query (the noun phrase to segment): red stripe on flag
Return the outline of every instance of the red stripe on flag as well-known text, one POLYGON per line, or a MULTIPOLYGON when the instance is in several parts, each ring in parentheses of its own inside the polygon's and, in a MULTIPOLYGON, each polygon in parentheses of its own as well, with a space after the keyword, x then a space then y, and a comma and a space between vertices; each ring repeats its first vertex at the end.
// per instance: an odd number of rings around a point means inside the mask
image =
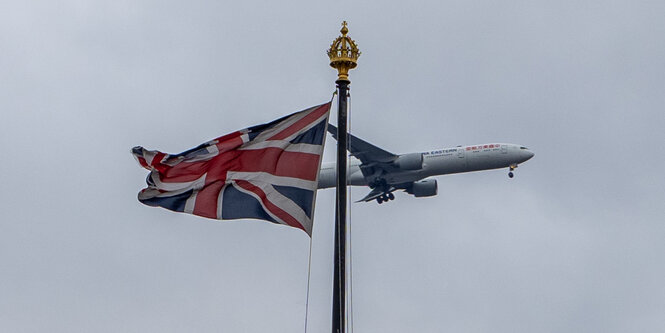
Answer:
POLYGON ((160 179, 162 182, 169 183, 190 182, 198 179, 209 170, 212 160, 207 161, 191 162, 181 162, 160 172, 160 179))
POLYGON ((217 210, 218 200, 219 194, 225 182, 220 181, 209 184, 200 190, 197 195, 194 209, 192 213, 201 216, 209 218, 217 219, 217 210))
MULTIPOLYGON (((288 137, 292 135, 313 122, 317 119, 324 115, 328 111, 330 107, 330 103, 327 103, 317 107, 304 117, 277 134, 266 140, 283 140, 288 137)), ((307 110, 303 112, 308 112, 307 110)))
POLYGON ((228 161, 233 159, 237 154, 233 150, 243 144, 240 131, 215 139, 221 141, 216 144, 219 154, 207 160, 192 162, 185 160, 171 167, 167 166, 163 166, 160 170, 160 180, 167 183, 190 182, 199 179, 205 173, 211 171, 211 174, 217 176, 209 179, 208 184, 217 180, 224 180, 229 166, 228 161))
POLYGON ((191 182, 198 179, 207 172, 206 183, 211 183, 220 180, 225 180, 228 171, 249 172, 265 172, 277 176, 298 178, 315 182, 318 170, 320 156, 315 154, 285 151, 279 148, 271 147, 257 150, 232 150, 216 156, 206 161, 189 162, 185 160, 173 166, 161 164, 154 166, 159 172, 160 181, 167 183, 174 183, 191 182))
POLYGON ((318 171, 320 156, 315 154, 285 151, 278 148, 271 147, 257 150, 232 150, 216 156, 209 160, 193 162, 182 161, 174 166, 170 166, 163 164, 153 165, 159 172, 160 181, 167 183, 179 183, 195 181, 207 173, 206 184, 225 179, 228 171, 249 172, 265 172, 277 176, 298 178, 315 182, 318 171))
POLYGON ((163 159, 167 154, 158 151, 150 163, 150 165, 161 173, 168 169, 170 167, 161 163, 163 159))
POLYGON ((243 132, 236 132, 214 139, 219 142, 216 145, 220 154, 227 151, 235 149, 239 147, 244 143, 242 137, 243 132))
POLYGON ((250 172, 266 172, 276 176, 290 177, 303 179, 311 181, 315 181, 318 172, 320 156, 315 154, 285 151, 281 149, 272 147, 258 150, 248 150, 240 151, 236 161, 233 161, 233 166, 227 170, 233 171, 250 172))
POLYGON ((151 168, 148 164, 144 157, 136 155, 138 162, 139 160, 140 165, 149 170, 151 170, 151 168))
POLYGON ((260 188, 246 181, 242 180, 236 180, 236 184, 244 189, 252 192, 258 195, 266 209, 290 226, 298 228, 306 231, 302 225, 292 216, 268 200, 266 195, 264 191, 260 188))

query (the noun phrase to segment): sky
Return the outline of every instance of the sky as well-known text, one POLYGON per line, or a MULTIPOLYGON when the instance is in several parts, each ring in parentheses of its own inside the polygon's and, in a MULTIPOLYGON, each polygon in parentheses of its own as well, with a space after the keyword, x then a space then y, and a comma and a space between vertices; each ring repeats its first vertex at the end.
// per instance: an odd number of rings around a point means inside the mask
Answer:
MULTIPOLYGON (((536 155, 508 178, 506 169, 438 177, 439 195, 420 199, 401 192, 389 204, 359 203, 350 205, 353 332, 663 332, 665 328, 665 177, 665 114, 665 4, 661 1, 335 1, 179 1, 117 0, 9 1, 0 2, 0 321, 1 332, 305 332, 330 331, 334 189, 318 192, 312 240, 297 229, 254 220, 216 221, 144 206, 135 199, 147 175, 129 153, 135 145, 175 154, 232 131, 263 123, 331 99, 336 76, 325 53, 344 19, 363 53, 351 74, 350 132, 390 152, 402 153, 492 142, 509 142, 527 146, 536 155)), ((334 161, 335 141, 328 137, 324 161, 334 161)), ((350 199, 360 199, 369 189, 353 187, 350 199)))

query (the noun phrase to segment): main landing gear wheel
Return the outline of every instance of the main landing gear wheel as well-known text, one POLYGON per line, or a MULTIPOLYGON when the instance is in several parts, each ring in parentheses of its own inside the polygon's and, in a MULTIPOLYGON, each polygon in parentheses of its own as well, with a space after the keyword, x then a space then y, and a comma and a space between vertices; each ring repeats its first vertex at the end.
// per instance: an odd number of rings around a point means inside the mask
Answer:
POLYGON ((388 194, 384 194, 376 199, 379 204, 381 204, 388 201, 396 199, 393 193, 386 193, 388 194))

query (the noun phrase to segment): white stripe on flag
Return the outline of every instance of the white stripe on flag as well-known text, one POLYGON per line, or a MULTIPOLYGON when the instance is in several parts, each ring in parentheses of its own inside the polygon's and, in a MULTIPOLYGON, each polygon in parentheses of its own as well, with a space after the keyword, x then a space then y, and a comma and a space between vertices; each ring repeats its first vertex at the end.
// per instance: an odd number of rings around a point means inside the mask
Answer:
POLYGON ((218 195, 217 204, 217 211, 216 213, 217 219, 222 219, 222 211, 223 199, 223 195, 225 190, 228 185, 228 183, 224 184, 226 185, 223 185, 218 195))
POLYGON ((300 223, 308 234, 311 235, 312 225, 312 221, 306 214, 303 209, 290 199, 280 193, 270 184, 262 182, 249 182, 253 185, 261 188, 266 195, 268 200, 294 218, 300 223))
POLYGON ((195 206, 197 195, 199 191, 198 190, 194 190, 192 194, 187 200, 185 204, 184 211, 186 213, 193 214, 193 213, 195 206))
POLYGON ((297 178, 277 176, 264 172, 249 172, 229 171, 227 174, 227 183, 233 180, 245 180, 254 183, 254 182, 267 183, 279 186, 286 186, 315 191, 317 187, 317 182, 305 180, 297 178))
POLYGON ((319 155, 323 152, 323 145, 309 144, 302 143, 300 144, 292 144, 291 142, 284 140, 271 140, 269 141, 258 141, 260 142, 253 141, 245 145, 237 150, 258 150, 268 148, 277 148, 285 150, 285 151, 307 153, 319 155))
POLYGON ((154 183, 156 188, 166 191, 172 191, 187 190, 191 189, 196 190, 202 189, 205 184, 205 181, 207 173, 195 180, 190 182, 162 182, 159 178, 159 173, 157 170, 153 170, 150 175, 151 178, 154 183))
POLYGON ((146 148, 141 147, 142 152, 141 157, 143 157, 148 165, 152 165, 152 162, 157 153, 156 151, 151 151, 144 149, 146 148))

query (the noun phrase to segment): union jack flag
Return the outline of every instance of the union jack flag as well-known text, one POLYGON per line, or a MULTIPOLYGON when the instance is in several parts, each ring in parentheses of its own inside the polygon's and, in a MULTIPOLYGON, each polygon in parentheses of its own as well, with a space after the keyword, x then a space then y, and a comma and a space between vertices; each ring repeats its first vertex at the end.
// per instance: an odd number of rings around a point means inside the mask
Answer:
POLYGON ((139 192, 138 199, 144 204, 215 219, 239 219, 248 218, 265 220, 302 229, 311 237, 312 223, 319 170, 324 146, 331 103, 329 102, 290 115, 266 124, 255 126, 220 137, 178 154, 170 154, 148 150, 139 146, 133 148, 132 153, 139 163, 151 172, 146 179, 148 187, 139 192))

